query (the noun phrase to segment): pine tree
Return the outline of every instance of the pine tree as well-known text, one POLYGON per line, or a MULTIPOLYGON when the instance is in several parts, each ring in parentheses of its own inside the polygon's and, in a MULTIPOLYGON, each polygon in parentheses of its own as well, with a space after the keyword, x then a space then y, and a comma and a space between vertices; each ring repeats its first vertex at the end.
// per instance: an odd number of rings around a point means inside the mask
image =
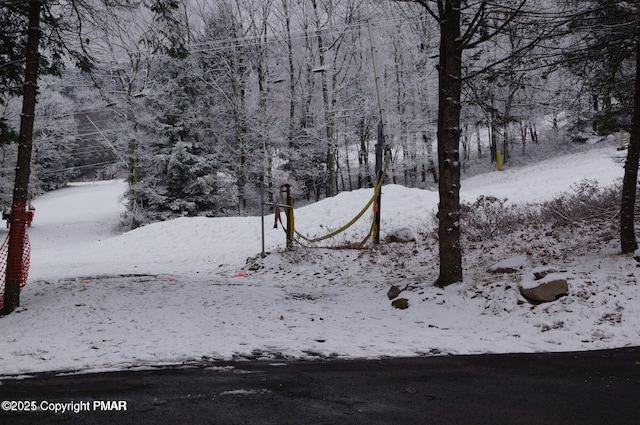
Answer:
POLYGON ((591 88, 593 109, 598 111, 594 124, 594 129, 602 133, 609 133, 621 127, 621 118, 632 116, 631 137, 625 162, 619 225, 621 253, 630 253, 638 248, 634 224, 638 170, 640 158, 640 27, 638 23, 640 18, 640 10, 636 3, 611 0, 595 0, 586 2, 567 1, 577 7, 571 26, 581 44, 579 49, 575 48, 567 54, 572 70, 589 81, 586 85, 591 88), (633 78, 635 87, 633 91, 627 90, 633 78))

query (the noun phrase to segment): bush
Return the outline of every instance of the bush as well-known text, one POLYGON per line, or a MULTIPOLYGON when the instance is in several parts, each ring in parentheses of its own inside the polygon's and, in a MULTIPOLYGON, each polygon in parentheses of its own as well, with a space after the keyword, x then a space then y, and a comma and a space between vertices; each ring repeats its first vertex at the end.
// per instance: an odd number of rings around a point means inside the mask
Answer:
POLYGON ((584 180, 572 187, 572 191, 564 193, 552 200, 542 204, 540 210, 540 219, 544 222, 554 225, 566 225, 597 220, 613 220, 618 216, 621 202, 621 183, 606 187, 600 187, 597 181, 591 180, 584 180))
POLYGON ((541 204, 529 204, 519 205, 507 204, 507 199, 502 199, 492 196, 480 196, 473 204, 461 203, 462 232, 472 241, 488 240, 511 233, 517 230, 522 230, 531 225, 567 226, 592 223, 610 222, 615 223, 619 213, 621 198, 621 181, 609 187, 600 187, 597 181, 585 180, 572 186, 570 191, 561 194, 552 200, 541 204))
POLYGON ((508 234, 518 229, 523 228, 536 218, 537 214, 534 208, 529 205, 519 205, 507 204, 507 199, 500 199, 496 197, 482 195, 473 204, 463 203, 461 205, 462 229, 466 236, 473 240, 482 240, 493 239, 501 235, 508 234))

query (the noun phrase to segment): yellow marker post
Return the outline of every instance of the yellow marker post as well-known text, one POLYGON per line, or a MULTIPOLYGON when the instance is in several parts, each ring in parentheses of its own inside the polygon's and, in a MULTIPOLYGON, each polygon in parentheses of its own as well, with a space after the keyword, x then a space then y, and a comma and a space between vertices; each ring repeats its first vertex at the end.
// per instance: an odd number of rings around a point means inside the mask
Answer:
POLYGON ((497 151, 496 154, 496 159, 497 169, 498 171, 502 171, 502 155, 501 151, 497 151))
MULTIPOLYGON (((293 195, 291 197, 290 184, 283 184, 280 188, 280 193, 281 201, 285 210, 286 224, 285 230, 286 238, 286 249, 289 250, 293 249, 293 240, 295 232, 294 221, 294 215, 293 208, 294 204, 293 195)), ((276 220, 277 223, 277 217, 276 220)))
POLYGON ((631 134, 628 132, 624 130, 620 130, 620 141, 621 145, 617 150, 621 151, 627 149, 630 142, 631 134))

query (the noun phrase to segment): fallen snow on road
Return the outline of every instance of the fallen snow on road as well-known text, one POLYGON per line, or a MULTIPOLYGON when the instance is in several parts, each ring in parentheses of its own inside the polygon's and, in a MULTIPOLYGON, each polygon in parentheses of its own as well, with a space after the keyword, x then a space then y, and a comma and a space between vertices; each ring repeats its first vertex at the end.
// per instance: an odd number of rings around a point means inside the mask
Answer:
MULTIPOLYGON (((418 236, 412 243, 382 243, 377 249, 324 249, 300 247, 285 253, 283 230, 273 228, 273 217, 266 217, 266 248, 271 254, 261 260, 260 218, 180 218, 116 235, 115 228, 124 209, 121 197, 127 187, 121 181, 75 184, 36 199, 34 227, 29 230, 33 252, 30 279, 22 294, 20 309, 1 319, 0 374, 8 375, 47 371, 94 371, 239 358, 336 358, 584 350, 640 345, 640 300, 637 261, 617 253, 615 223, 576 229, 551 229, 537 234, 522 231, 502 239, 465 245, 465 281, 440 290, 432 285, 437 275, 437 247, 432 220, 438 193, 389 185, 383 188, 382 231, 409 226, 418 236), (532 305, 520 296, 518 286, 536 266, 555 265, 569 280, 570 294, 550 304, 532 305), (386 294, 391 284, 401 288, 410 308, 402 310, 393 308, 386 294), (501 261, 517 263, 521 270, 513 274, 492 274, 486 269, 501 261)), ((462 197, 469 202, 485 193, 518 202, 544 201, 587 178, 608 186, 624 174, 615 147, 603 147, 526 167, 476 176, 462 182, 462 197)), ((371 189, 345 193, 296 210, 296 228, 310 235, 321 235, 342 225, 355 215, 371 196, 371 189)), ((370 213, 338 240, 340 244, 360 241, 370 228, 370 213)))

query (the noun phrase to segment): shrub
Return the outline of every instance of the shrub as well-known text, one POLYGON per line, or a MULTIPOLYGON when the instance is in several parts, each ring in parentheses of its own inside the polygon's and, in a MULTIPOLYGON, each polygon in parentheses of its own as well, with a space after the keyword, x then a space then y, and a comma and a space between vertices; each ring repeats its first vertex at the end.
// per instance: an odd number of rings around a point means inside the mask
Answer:
POLYGON ((519 205, 507 204, 507 199, 500 199, 496 197, 483 195, 471 204, 465 203, 461 204, 462 229, 466 236, 473 240, 481 240, 492 239, 504 234, 508 234, 527 225, 536 218, 537 212, 529 205, 519 205))
MULTIPOLYGON (((621 182, 607 187, 600 187, 597 181, 589 180, 584 180, 572 186, 570 190, 557 196, 553 200, 539 204, 526 204, 520 205, 508 204, 506 199, 502 199, 492 196, 480 196, 473 204, 461 203, 462 232, 471 240, 488 240, 511 233, 517 230, 522 230, 531 225, 569 226, 573 225, 608 222, 615 223, 618 216, 621 199, 621 182)), ((604 230, 610 231, 610 226, 604 230)))
POLYGON ((597 181, 591 180, 584 180, 571 187, 572 191, 564 193, 552 200, 542 204, 540 210, 540 219, 544 222, 554 225, 569 225, 581 222, 586 222, 598 220, 612 220, 618 217, 621 200, 621 183, 606 187, 600 187, 597 181))

